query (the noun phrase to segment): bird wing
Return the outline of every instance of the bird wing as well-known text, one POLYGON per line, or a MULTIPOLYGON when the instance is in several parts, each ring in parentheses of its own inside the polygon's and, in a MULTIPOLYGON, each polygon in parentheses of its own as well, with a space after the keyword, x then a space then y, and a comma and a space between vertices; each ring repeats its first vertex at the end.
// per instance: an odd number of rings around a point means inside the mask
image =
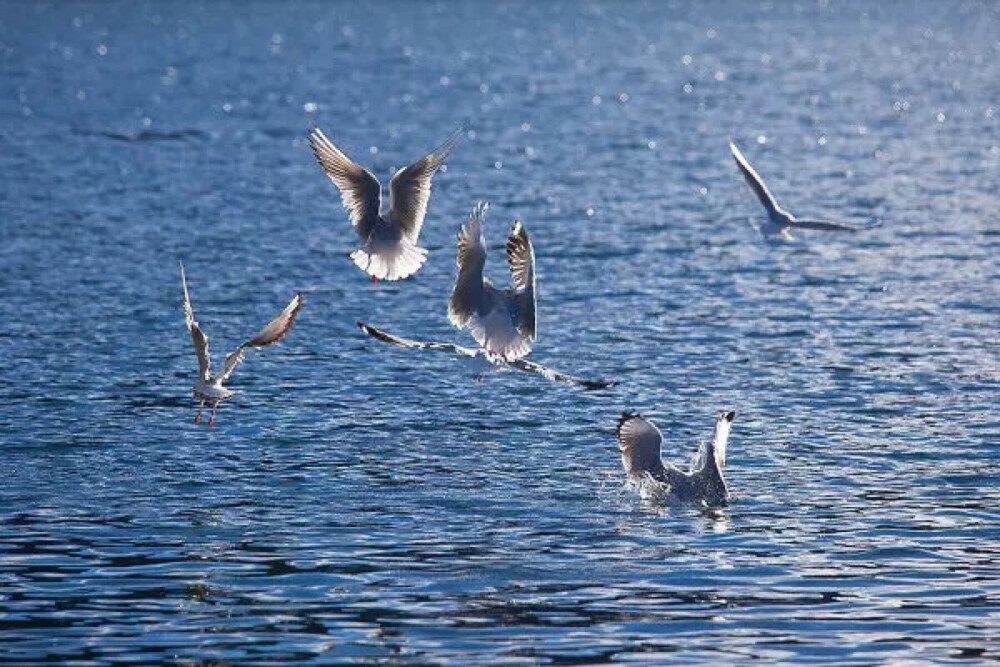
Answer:
POLYGON ((764 181, 747 160, 735 143, 730 138, 729 147, 737 165, 741 171, 747 184, 757 197, 770 216, 781 210, 779 205, 768 189, 764 181))
POLYGON ((533 248, 525 228, 519 221, 515 221, 506 245, 507 257, 512 280, 516 326, 520 334, 533 342, 536 338, 536 293, 535 262, 533 248))
POLYGON ((389 188, 390 201, 389 220, 400 227, 404 235, 410 242, 415 244, 422 228, 431 191, 432 178, 461 138, 464 131, 464 127, 457 130, 438 148, 408 166, 397 171, 390 181, 389 188))
POLYGON ((222 380, 227 380, 238 365, 243 359, 243 353, 246 348, 255 347, 265 347, 279 342, 288 334, 303 303, 303 298, 301 294, 297 293, 281 313, 274 318, 251 338, 246 341, 226 357, 222 380))
POLYGON ((859 231, 859 228, 844 224, 826 220, 814 219, 804 219, 792 218, 790 222, 793 227, 797 228, 830 231, 839 231, 854 232, 859 231))
POLYGON ((208 381, 210 377, 210 360, 207 335, 201 329, 199 323, 195 320, 189 296, 183 264, 181 262, 180 267, 184 300, 183 304, 187 326, 191 335, 198 359, 199 367, 199 375, 202 381, 208 381))
POLYGON ((379 212, 381 204, 381 186, 376 177, 367 170, 352 161, 329 140, 320 129, 314 128, 310 133, 308 139, 313 152, 327 176, 340 191, 343 206, 349 213, 352 224, 362 242, 367 242, 379 219, 379 212))
POLYGON ((596 380, 585 379, 572 376, 531 361, 523 358, 504 362, 510 367, 527 372, 538 374, 550 380, 583 387, 587 389, 599 389, 611 387, 615 385, 616 381, 596 380))
POLYGON ((463 356, 473 357, 483 354, 481 350, 459 346, 450 343, 428 342, 422 342, 398 337, 358 321, 355 323, 362 332, 380 341, 408 349, 427 349, 450 352, 463 356))
POLYGON ((457 268, 458 272, 452 294, 449 301, 448 316, 454 326, 461 328, 476 314, 485 296, 483 285, 483 271, 486 263, 487 249, 484 233, 485 216, 490 204, 486 202, 478 202, 474 208, 468 221, 461 226, 458 235, 457 268))
POLYGON ((620 417, 617 429, 617 439, 622 458, 623 466, 630 476, 648 473, 655 474, 663 467, 661 455, 662 434, 656 426, 637 413, 625 412, 620 417))

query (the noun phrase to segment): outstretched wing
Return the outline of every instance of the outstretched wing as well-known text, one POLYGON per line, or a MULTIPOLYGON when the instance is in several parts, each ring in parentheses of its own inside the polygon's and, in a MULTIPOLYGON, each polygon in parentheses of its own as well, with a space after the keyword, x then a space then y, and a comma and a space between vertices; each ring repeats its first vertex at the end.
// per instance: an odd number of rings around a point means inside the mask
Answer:
POLYGON ((487 249, 484 235, 485 217, 489 207, 488 202, 478 202, 472 212, 469 219, 459 230, 457 260, 458 273, 449 302, 448 317, 454 326, 461 328, 475 315, 484 297, 483 282, 483 271, 486 263, 487 249))
POLYGON ((314 128, 310 133, 308 139, 313 152, 327 176, 340 191, 343 206, 349 213, 352 224, 362 242, 367 242, 378 221, 381 202, 381 186, 375 176, 365 169, 352 161, 329 140, 320 129, 314 128))
POLYGON ((792 218, 790 222, 793 227, 797 228, 830 231, 835 231, 854 232, 859 231, 859 228, 831 221, 816 219, 804 219, 792 218))
POLYGON ((757 197, 770 216, 777 212, 781 211, 780 207, 774 197, 772 196, 763 180, 750 164, 735 143, 730 138, 729 145, 732 154, 747 184, 757 197))
POLYGON ((183 264, 181 262, 180 269, 183 292, 183 304, 187 326, 191 335, 198 359, 199 367, 199 375, 202 381, 208 381, 210 377, 210 360, 207 335, 203 332, 198 323, 194 318, 193 311, 190 301, 183 264))
POLYGON ((502 362, 511 367, 527 372, 538 374, 550 380, 583 387, 587 389, 599 389, 611 387, 615 385, 616 381, 596 380, 585 379, 572 376, 531 361, 523 358, 504 362, 502 362))
POLYGON ((537 335, 536 326, 536 290, 535 261, 533 248, 525 228, 519 221, 515 221, 506 246, 508 262, 511 274, 514 294, 516 325, 520 334, 530 340, 535 340, 537 335))
POLYGON ((622 459, 623 466, 629 476, 642 475, 646 473, 654 474, 662 469, 661 451, 662 435, 657 427, 637 413, 625 412, 620 417, 617 429, 617 439, 622 459))
POLYGON ((362 332, 380 341, 408 349, 428 349, 449 352, 468 357, 475 357, 482 353, 481 350, 459 346, 447 343, 415 341, 395 336, 376 328, 357 321, 356 324, 362 332))
POLYGON ((464 131, 464 127, 457 130, 438 148, 408 166, 398 170, 391 180, 389 185, 390 201, 389 219, 400 227, 404 235, 410 242, 415 244, 419 236, 424 220, 431 191, 431 184, 433 176, 459 141, 464 131))
POLYGON ((229 378, 235 368, 243 359, 243 353, 246 348, 255 347, 265 347, 279 342, 288 334, 303 303, 302 295, 297 293, 284 310, 251 338, 243 343, 235 350, 226 357, 225 365, 222 377, 223 382, 229 378))

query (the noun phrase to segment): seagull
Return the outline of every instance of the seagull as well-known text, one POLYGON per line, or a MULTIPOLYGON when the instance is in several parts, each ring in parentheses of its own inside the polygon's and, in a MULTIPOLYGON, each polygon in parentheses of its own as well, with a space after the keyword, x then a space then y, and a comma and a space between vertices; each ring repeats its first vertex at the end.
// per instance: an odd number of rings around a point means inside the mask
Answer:
POLYGON ((695 456, 688 473, 671 464, 662 462, 660 453, 663 437, 658 427, 637 413, 626 412, 621 415, 617 429, 617 437, 623 467, 630 481, 643 489, 645 481, 652 480, 658 496, 673 504, 697 504, 711 507, 725 505, 728 499, 728 492, 723 473, 726 463, 726 449, 731 426, 735 416, 735 411, 724 411, 719 413, 715 427, 714 440, 701 446, 695 456))
POLYGON ((768 217, 767 221, 758 230, 765 236, 779 236, 784 240, 794 240, 789 230, 794 228, 833 231, 855 232, 866 228, 851 226, 826 220, 816 219, 800 219, 783 209, 777 202, 758 173, 754 170, 738 147, 730 137, 729 144, 731 152, 749 187, 759 200, 766 210, 768 217))
POLYGON ((465 132, 462 126, 437 149, 395 173, 389 184, 389 211, 380 213, 382 200, 381 184, 371 172, 352 161, 328 139, 320 129, 314 127, 308 138, 311 148, 327 176, 340 191, 342 203, 361 242, 361 247, 350 254, 354 263, 374 279, 394 281, 407 278, 420 269, 426 260, 427 251, 417 245, 430 197, 432 178, 465 132))
POLYGON ((206 401, 210 406, 212 411, 208 425, 213 427, 215 413, 219 403, 239 393, 223 386, 243 358, 245 349, 253 347, 265 347, 278 342, 284 338, 290 330, 303 302, 301 294, 297 294, 280 314, 248 340, 242 343, 226 357, 223 372, 218 375, 211 375, 208 338, 195 319, 189 296, 183 264, 180 267, 184 299, 183 303, 187 327, 191 334, 199 365, 199 378, 193 388, 194 397, 201 401, 193 423, 199 423, 206 401))
POLYGON ((458 272, 448 308, 449 319, 456 328, 468 328, 474 339, 488 354, 505 361, 520 359, 529 353, 536 338, 536 285, 534 252, 526 230, 520 222, 515 220, 506 245, 507 257, 513 285, 507 289, 497 289, 483 275, 487 252, 484 230, 488 203, 480 202, 473 209, 469 219, 459 230, 457 260, 458 272))
POLYGON ((589 389, 598 389, 612 387, 617 383, 613 381, 583 379, 568 375, 524 359, 507 360, 491 355, 481 348, 464 347, 448 343, 415 341, 395 336, 386 332, 358 321, 357 325, 362 332, 380 341, 408 349, 427 349, 451 353, 464 358, 481 362, 485 368, 512 368, 526 372, 540 375, 551 381, 560 382, 589 389))

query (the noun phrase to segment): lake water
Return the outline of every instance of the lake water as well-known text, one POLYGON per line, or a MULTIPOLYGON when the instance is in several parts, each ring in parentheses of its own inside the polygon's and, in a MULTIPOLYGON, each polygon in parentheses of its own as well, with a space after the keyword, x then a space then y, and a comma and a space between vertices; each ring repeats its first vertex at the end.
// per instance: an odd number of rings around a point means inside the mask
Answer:
POLYGON ((102 662, 662 662, 954 660, 1000 658, 1000 261, 1000 7, 990 3, 847 3, 825 2, 379 4, 3 3, 0 23, 0 660, 102 662), (587 392, 510 371, 475 382, 469 369, 445 355, 391 348, 359 334, 356 318, 414 338, 470 343, 446 318, 458 226, 478 198, 491 200, 489 274, 506 284, 503 240, 514 216, 525 222, 537 252, 540 335, 532 359, 575 374, 618 379, 613 390, 587 392), (356 239, 304 139, 313 123, 381 178, 439 143, 464 121, 471 131, 437 178, 423 235, 430 261, 411 281, 373 284, 349 261, 356 239), (665 458, 685 463, 723 408, 738 410, 729 449, 730 507, 712 512, 651 506, 625 487, 613 430, 623 409, 642 409, 665 431, 665 458), (178 260, 185 262, 196 314, 212 339, 215 362, 301 290, 307 302, 284 344, 250 354, 231 385, 245 393, 222 406, 214 428, 193 424, 196 363, 181 308, 178 260), (765 243, 748 224, 761 215, 727 152, 726 135, 735 139, 792 212, 883 225, 855 236, 802 232, 795 243, 765 243))

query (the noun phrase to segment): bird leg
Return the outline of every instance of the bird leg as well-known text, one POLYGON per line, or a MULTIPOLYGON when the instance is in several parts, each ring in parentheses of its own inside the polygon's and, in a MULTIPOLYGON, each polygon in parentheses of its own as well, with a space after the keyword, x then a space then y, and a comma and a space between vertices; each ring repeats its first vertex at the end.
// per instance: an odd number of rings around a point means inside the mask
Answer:
POLYGON ((202 399, 199 405, 198 411, 194 419, 194 423, 196 424, 200 423, 201 416, 205 401, 206 400, 202 399))
POLYGON ((212 405, 212 410, 208 424, 209 427, 214 426, 214 420, 215 414, 217 407, 218 403, 216 403, 212 405))

